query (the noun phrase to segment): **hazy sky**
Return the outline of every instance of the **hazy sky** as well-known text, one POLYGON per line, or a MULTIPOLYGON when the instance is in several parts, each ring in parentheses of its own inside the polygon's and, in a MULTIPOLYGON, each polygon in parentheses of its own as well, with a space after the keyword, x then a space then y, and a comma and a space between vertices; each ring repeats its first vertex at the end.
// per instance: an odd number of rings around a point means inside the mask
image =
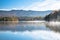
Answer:
POLYGON ((28 10, 38 10, 36 11, 45 10, 53 10, 60 9, 60 0, 0 0, 0 10, 8 10, 13 9, 17 9, 21 10, 19 9, 28 10))

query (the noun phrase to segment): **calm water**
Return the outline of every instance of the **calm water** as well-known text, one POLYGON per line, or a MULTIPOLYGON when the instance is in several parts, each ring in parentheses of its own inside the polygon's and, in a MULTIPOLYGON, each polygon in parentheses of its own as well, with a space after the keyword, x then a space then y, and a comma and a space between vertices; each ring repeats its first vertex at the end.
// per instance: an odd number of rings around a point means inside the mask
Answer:
POLYGON ((39 21, 21 21, 23 22, 15 23, 9 23, 11 22, 8 23, 4 22, 0 22, 0 40, 60 40, 60 24, 59 23, 55 24, 53 22, 51 23, 46 22, 42 21, 43 22, 39 21))

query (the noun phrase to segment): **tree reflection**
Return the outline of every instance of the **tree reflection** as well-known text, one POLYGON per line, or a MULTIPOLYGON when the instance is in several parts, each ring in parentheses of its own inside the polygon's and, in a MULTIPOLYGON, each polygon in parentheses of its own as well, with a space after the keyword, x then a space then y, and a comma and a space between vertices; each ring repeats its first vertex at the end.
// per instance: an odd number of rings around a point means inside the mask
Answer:
POLYGON ((53 30, 57 32, 60 32, 60 23, 57 23, 53 22, 55 23, 49 22, 47 24, 46 22, 46 27, 51 28, 49 29, 53 30))

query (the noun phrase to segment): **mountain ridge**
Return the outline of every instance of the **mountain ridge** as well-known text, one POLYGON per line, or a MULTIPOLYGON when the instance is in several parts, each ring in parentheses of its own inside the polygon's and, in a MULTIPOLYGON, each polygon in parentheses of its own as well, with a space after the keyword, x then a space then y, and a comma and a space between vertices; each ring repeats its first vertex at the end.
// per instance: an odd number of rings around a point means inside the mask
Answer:
POLYGON ((51 12, 53 11, 49 10, 51 11, 37 11, 27 10, 29 11, 23 10, 12 10, 8 11, 0 10, 0 16, 12 16, 10 15, 15 16, 19 16, 17 17, 24 16, 44 16, 50 13, 51 12))

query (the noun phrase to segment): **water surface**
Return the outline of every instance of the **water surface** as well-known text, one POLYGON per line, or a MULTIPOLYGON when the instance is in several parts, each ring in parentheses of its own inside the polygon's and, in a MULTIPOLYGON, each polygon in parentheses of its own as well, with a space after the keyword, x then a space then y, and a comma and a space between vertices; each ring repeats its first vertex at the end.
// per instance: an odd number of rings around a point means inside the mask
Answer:
POLYGON ((54 26, 50 24, 52 23, 47 23, 43 21, 21 21, 18 23, 2 23, 4 22, 0 23, 0 40, 60 40, 60 32, 59 34, 60 30, 60 25, 56 25, 54 26))

